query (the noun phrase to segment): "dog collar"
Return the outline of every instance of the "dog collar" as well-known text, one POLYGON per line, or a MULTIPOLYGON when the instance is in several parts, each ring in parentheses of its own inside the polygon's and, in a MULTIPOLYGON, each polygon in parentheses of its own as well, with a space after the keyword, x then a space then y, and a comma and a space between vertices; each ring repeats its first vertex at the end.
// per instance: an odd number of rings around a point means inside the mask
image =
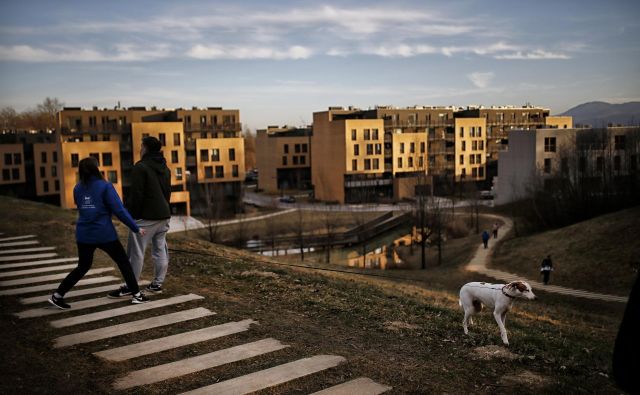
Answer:
POLYGON ((506 286, 507 285, 503 286, 501 290, 503 294, 504 295, 508 297, 508 298, 515 299, 515 297, 508 294, 504 291, 504 289, 506 286))

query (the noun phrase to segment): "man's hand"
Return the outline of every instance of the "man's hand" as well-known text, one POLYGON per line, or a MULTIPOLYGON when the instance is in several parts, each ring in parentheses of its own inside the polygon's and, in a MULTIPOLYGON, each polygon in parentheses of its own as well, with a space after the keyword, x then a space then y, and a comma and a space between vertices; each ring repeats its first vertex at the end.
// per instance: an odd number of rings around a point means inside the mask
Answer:
POLYGON ((139 230, 138 234, 144 237, 146 234, 146 230, 143 228, 139 228, 139 230))

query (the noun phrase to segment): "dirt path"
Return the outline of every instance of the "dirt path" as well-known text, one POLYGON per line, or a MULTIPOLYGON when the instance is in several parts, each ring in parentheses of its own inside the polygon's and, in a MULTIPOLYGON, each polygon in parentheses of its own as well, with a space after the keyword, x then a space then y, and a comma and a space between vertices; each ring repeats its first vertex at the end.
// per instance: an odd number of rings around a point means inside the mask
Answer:
POLYGON ((492 253, 495 247, 513 228, 513 223, 510 218, 494 215, 485 215, 488 217, 494 218, 504 223, 500 228, 497 239, 491 238, 487 250, 480 243, 474 256, 466 267, 467 271, 477 272, 490 277, 503 281, 525 280, 535 289, 539 289, 553 293, 578 297, 598 300, 627 303, 627 297, 590 292, 585 290, 581 290, 552 285, 544 285, 543 283, 533 280, 524 278, 516 274, 511 273, 488 268, 487 265, 490 261, 492 253))

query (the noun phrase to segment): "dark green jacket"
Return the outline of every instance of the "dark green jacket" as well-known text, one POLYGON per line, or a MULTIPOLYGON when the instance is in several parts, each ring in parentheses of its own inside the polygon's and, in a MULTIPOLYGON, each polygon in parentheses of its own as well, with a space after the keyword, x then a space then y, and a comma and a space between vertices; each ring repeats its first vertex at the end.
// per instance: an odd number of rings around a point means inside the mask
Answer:
POLYGON ((169 204, 171 191, 171 174, 162 153, 148 153, 133 167, 130 192, 126 204, 127 209, 134 219, 156 220, 167 219, 171 217, 171 213, 169 204))

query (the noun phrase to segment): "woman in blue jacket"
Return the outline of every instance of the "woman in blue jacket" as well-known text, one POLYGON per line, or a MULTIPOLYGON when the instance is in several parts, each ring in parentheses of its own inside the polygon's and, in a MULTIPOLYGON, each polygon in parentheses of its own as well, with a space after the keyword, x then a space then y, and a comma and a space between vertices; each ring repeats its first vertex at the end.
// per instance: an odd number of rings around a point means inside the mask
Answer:
POLYGON ((139 228, 136 223, 124 207, 117 193, 112 185, 104 180, 99 170, 97 160, 92 157, 80 160, 79 165, 79 174, 80 182, 74 188, 74 199, 79 215, 76 227, 76 236, 79 260, 76 268, 70 272, 50 298, 48 302, 61 309, 69 309, 70 305, 64 302, 64 296, 87 272, 92 266, 95 249, 100 249, 107 253, 117 264, 124 278, 128 288, 132 291, 132 303, 137 304, 147 302, 148 298, 140 291, 127 255, 119 239, 111 219, 113 213, 135 233, 140 232, 144 235, 144 230, 139 228))

